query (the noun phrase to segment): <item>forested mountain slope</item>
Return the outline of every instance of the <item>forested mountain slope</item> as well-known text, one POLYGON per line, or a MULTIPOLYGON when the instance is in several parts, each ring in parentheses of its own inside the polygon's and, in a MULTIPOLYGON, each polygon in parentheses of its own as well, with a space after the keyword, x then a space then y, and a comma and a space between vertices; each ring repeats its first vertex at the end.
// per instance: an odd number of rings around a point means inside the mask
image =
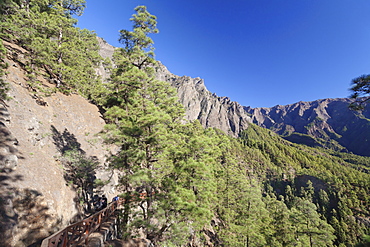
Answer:
POLYGON ((308 102, 299 102, 294 104, 283 106, 278 105, 271 108, 255 108, 245 107, 246 112, 252 115, 252 121, 260 126, 270 129, 291 141, 312 146, 319 146, 333 148, 337 150, 347 151, 361 155, 370 156, 370 106, 366 106, 363 110, 359 111, 350 110, 349 106, 353 101, 352 99, 342 98, 337 99, 325 99, 308 102))
POLYGON ((145 6, 138 6, 132 18, 133 30, 120 30, 121 48, 113 49, 89 31, 76 28, 71 14, 83 11, 84 1, 50 1, 38 0, 23 2, 8 0, 0 8, 1 25, 0 62, 4 68, 1 88, 11 99, 1 95, 9 110, 4 115, 2 148, 11 152, 6 156, 21 167, 6 166, 6 159, 2 159, 1 179, 0 222, 2 243, 6 246, 35 246, 45 235, 65 226, 75 215, 82 216, 92 213, 91 202, 93 194, 99 192, 102 186, 115 178, 116 186, 102 192, 118 193, 126 199, 119 226, 123 239, 146 238, 155 246, 366 246, 370 232, 370 158, 324 148, 295 144, 266 129, 253 124, 253 115, 249 115, 238 103, 209 94, 200 78, 178 77, 167 73, 154 57, 153 41, 149 37, 158 32, 156 18, 148 12, 145 6), (103 168, 113 175, 104 181, 97 179, 98 172, 103 168), (139 201, 129 199, 135 192, 151 195, 139 201), (234 133, 234 137, 224 133, 234 133), (198 117, 207 128, 201 125, 198 117))

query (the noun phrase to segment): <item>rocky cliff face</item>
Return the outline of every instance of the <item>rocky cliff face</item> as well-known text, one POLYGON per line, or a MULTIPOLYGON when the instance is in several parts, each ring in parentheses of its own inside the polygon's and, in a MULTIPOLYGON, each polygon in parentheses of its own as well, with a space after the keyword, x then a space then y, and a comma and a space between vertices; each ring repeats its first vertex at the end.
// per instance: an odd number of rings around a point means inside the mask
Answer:
MULTIPOLYGON (((243 107, 239 103, 232 101, 227 97, 220 97, 208 91, 202 79, 185 76, 177 76, 168 71, 166 67, 160 63, 156 69, 157 79, 168 82, 177 89, 179 100, 184 105, 186 112, 186 119, 191 120, 198 119, 204 127, 212 127, 217 128, 234 137, 239 136, 240 132, 247 128, 249 123, 253 123, 265 128, 270 129, 283 136, 290 141, 315 146, 330 147, 338 150, 347 151, 362 155, 370 156, 370 106, 360 112, 356 112, 348 109, 348 105, 353 101, 350 99, 326 99, 309 102, 300 102, 284 106, 279 105, 269 108, 257 108, 243 107)), ((101 48, 101 56, 111 58, 115 47, 109 45, 104 41, 100 40, 101 48)), ((99 72, 105 79, 107 74, 102 67, 99 72)))
MULTIPOLYGON (((297 135, 293 133, 301 133, 316 138, 320 138, 328 144, 334 141, 338 143, 346 149, 351 152, 362 155, 370 156, 370 106, 368 106, 362 111, 358 112, 350 110, 348 107, 352 100, 345 98, 337 99, 325 99, 309 102, 300 102, 284 106, 275 106, 271 108, 256 108, 244 107, 245 111, 252 116, 253 123, 272 130, 281 135, 285 136, 289 140, 306 144, 307 136, 297 135)), ((313 145, 320 145, 320 143, 313 143, 313 145)))
MULTIPOLYGON (((198 119, 204 127, 212 127, 220 129, 232 136, 237 136, 240 132, 248 127, 248 122, 252 122, 252 120, 245 111, 241 105, 236 102, 231 101, 228 97, 219 97, 216 95, 209 92, 204 85, 204 81, 200 78, 193 78, 186 76, 181 77, 170 73, 166 67, 159 62, 156 72, 157 79, 168 82, 177 89, 179 100, 184 105, 186 112, 186 119, 191 120, 189 121, 198 119)), ((100 55, 104 58, 110 58, 111 60, 115 48, 99 37, 98 39, 101 48, 100 55)), ((98 73, 105 80, 109 75, 107 71, 104 67, 100 67, 98 73)))
POLYGON ((179 100, 184 105, 186 112, 186 118, 189 120, 193 120, 198 119, 204 127, 212 127, 217 128, 232 136, 237 136, 240 132, 248 127, 248 122, 253 121, 241 105, 236 102, 232 101, 227 97, 219 97, 216 95, 209 92, 206 88, 202 79, 198 78, 193 78, 186 76, 177 76, 169 72, 166 67, 160 64, 157 70, 157 79, 168 82, 177 89, 179 100))
POLYGON ((240 132, 248 127, 248 123, 253 123, 265 128, 270 129, 279 134, 285 136, 289 141, 315 146, 328 147, 343 151, 349 151, 356 154, 370 156, 370 105, 361 112, 356 112, 349 109, 348 106, 352 101, 351 99, 326 99, 309 102, 300 102, 284 106, 279 105, 271 108, 256 108, 244 107, 226 97, 220 97, 209 92, 206 88, 202 79, 198 78, 191 78, 186 76, 180 77, 172 74, 161 64, 157 70, 158 79, 169 82, 177 89, 179 99, 186 109, 187 120, 193 120, 198 119, 204 127, 212 127, 220 129, 226 133, 233 136, 238 136, 240 132))
MULTIPOLYGON (((67 96, 59 93, 43 98, 26 88, 25 74, 22 68, 26 51, 19 47, 5 42, 9 54, 6 62, 9 64, 8 73, 4 79, 9 83, 10 91, 8 95, 12 98, 0 106, 0 197, 0 232, 1 246, 28 246, 79 219, 82 206, 76 192, 77 188, 67 182, 64 178, 64 171, 60 162, 61 150, 71 143, 84 151, 87 157, 96 157, 103 164, 107 152, 100 138, 94 135, 103 128, 104 122, 97 107, 91 104, 78 95, 67 96)), ((116 193, 112 184, 102 189, 108 197, 113 197, 116 193)), ((107 176, 102 166, 100 171, 95 174, 99 179, 107 176)), ((41 75, 38 79, 47 87, 54 87, 46 81, 41 75)))

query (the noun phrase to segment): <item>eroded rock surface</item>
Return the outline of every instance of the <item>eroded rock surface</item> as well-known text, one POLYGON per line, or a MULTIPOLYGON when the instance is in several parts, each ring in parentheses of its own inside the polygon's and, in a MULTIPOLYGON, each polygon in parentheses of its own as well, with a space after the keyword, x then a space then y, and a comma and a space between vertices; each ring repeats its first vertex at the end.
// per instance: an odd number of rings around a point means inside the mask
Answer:
POLYGON ((157 72, 157 79, 168 82, 177 89, 179 100, 184 106, 186 111, 186 118, 189 120, 194 120, 198 119, 204 127, 212 127, 217 128, 232 136, 238 136, 240 132, 248 127, 248 122, 251 122, 251 119, 240 104, 231 100, 227 97, 220 97, 208 91, 204 84, 204 80, 200 78, 193 78, 186 76, 177 76, 169 72, 165 66, 160 63, 157 72))
POLYGON ((349 151, 356 154, 370 156, 370 108, 369 104, 363 111, 352 111, 348 106, 354 100, 346 98, 338 98, 336 99, 323 99, 310 102, 300 102, 284 106, 279 105, 269 108, 255 108, 245 107, 245 111, 251 116, 254 123, 262 127, 270 129, 279 134, 285 136, 289 140, 296 142, 302 142, 305 136, 294 135, 293 133, 299 133, 316 138, 321 138, 329 143, 335 141, 343 147, 343 151, 349 151))
MULTIPOLYGON (((11 85, 8 95, 12 98, 6 102, 7 106, 0 104, 0 183, 1 187, 0 194, 1 198, 0 205, 0 239, 4 240, 4 246, 27 246, 35 243, 82 217, 80 201, 76 193, 77 188, 66 182, 62 165, 59 160, 62 151, 69 145, 73 145, 84 151, 87 157, 94 156, 103 164, 107 153, 100 137, 95 135, 104 127, 104 122, 98 108, 90 103, 80 96, 76 95, 68 96, 58 93, 48 97, 41 97, 37 94, 27 89, 22 61, 25 51, 14 45, 6 44, 10 54, 7 60, 9 67, 5 80, 11 85)), ((104 188, 102 192, 112 199, 116 192, 112 184, 104 188)), ((102 167, 101 172, 97 172, 96 177, 109 177, 102 167)), ((46 86, 53 87, 48 81, 41 77, 37 78, 46 86)))

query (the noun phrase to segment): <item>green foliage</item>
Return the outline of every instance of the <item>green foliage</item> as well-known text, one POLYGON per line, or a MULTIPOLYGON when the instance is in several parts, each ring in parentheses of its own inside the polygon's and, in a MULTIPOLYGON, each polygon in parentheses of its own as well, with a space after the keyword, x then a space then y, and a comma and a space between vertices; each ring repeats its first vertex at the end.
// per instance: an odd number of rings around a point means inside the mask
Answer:
POLYGON ((364 104, 368 102, 370 98, 370 75, 362 75, 352 80, 352 86, 349 91, 352 91, 352 95, 350 97, 356 100, 355 102, 350 105, 351 108, 355 110, 360 110, 364 108, 364 104))
POLYGON ((370 235, 364 235, 362 238, 362 242, 356 245, 356 247, 366 247, 370 246, 370 235))
POLYGON ((291 210, 291 216, 292 223, 298 246, 332 246, 333 241, 335 238, 334 234, 334 230, 326 221, 321 219, 319 214, 316 209, 316 207, 313 203, 308 200, 297 198, 291 210))
POLYGON ((5 63, 4 59, 6 55, 6 50, 4 46, 2 41, 0 41, 0 100, 4 100, 8 99, 7 92, 9 90, 8 85, 5 81, 3 77, 5 76, 5 69, 9 66, 5 63))
POLYGON ((157 25, 156 16, 152 15, 146 10, 146 6, 139 6, 135 8, 136 14, 134 14, 130 20, 133 22, 133 31, 123 30, 120 31, 120 36, 119 40, 124 46, 123 50, 126 55, 130 60, 131 63, 136 66, 140 69, 145 66, 155 63, 154 56, 154 48, 152 47, 153 41, 148 35, 158 33, 157 25))
POLYGON ((51 82, 55 83, 58 90, 65 93, 77 92, 90 99, 101 86, 100 80, 95 71, 103 59, 98 54, 99 47, 96 36, 93 32, 75 27, 77 20, 71 17, 74 15, 81 15, 85 6, 85 0, 65 0, 61 1, 41 0, 34 0, 25 2, 8 0, 2 6, 1 14, 0 37, 1 38, 17 44, 30 51, 30 56, 25 67, 29 75, 29 86, 34 89, 41 91, 47 90, 37 81, 37 76, 41 68, 45 71, 44 77, 48 76, 51 82))
POLYGON ((354 218, 361 219, 369 213, 369 202, 368 197, 370 189, 370 181, 368 172, 368 158, 350 154, 333 152, 335 151, 307 147, 286 142, 275 135, 264 129, 251 125, 249 129, 242 135, 242 142, 246 148, 252 148, 258 150, 269 160, 259 164, 265 168, 260 170, 255 169, 266 182, 272 185, 276 195, 282 195, 286 198, 284 201, 290 210, 296 207, 297 199, 301 198, 318 205, 316 211, 321 214, 319 215, 331 224, 335 231, 336 239, 334 242, 336 245, 343 244, 350 246, 359 241, 364 231, 368 232, 366 226, 355 222, 354 218), (302 189, 298 179, 292 179, 304 176, 312 178, 311 184, 307 185, 302 189), (331 211, 341 212, 334 219, 331 211))
MULTIPOLYGON (((95 172, 100 162, 94 157, 86 157, 85 152, 75 148, 70 150, 65 151, 60 158, 62 164, 64 169, 64 177, 67 183, 69 183, 74 186, 79 195, 80 200, 90 206, 89 199, 92 198, 93 189, 102 185, 100 181, 95 181, 95 172)), ((90 208, 87 210, 90 211, 90 208)))
POLYGON ((279 201, 274 194, 270 192, 264 199, 266 204, 266 208, 268 209, 271 220, 270 226, 271 228, 271 236, 267 240, 269 246, 294 246, 297 240, 296 239, 295 226, 292 220, 292 213, 284 202, 284 201, 281 197, 279 201))
POLYGON ((255 181, 248 181, 244 176, 234 176, 229 178, 229 186, 235 186, 232 188, 227 188, 233 192, 231 193, 236 193, 237 197, 233 194, 229 195, 227 202, 224 209, 220 209, 220 216, 227 223, 227 227, 221 231, 221 236, 224 242, 228 246, 266 246, 270 233, 269 226, 271 222, 266 206, 262 199, 262 194, 261 189, 255 181))
POLYGON ((326 137, 324 138, 315 138, 309 135, 296 132, 289 134, 291 135, 284 136, 284 139, 294 143, 303 144, 312 147, 318 147, 327 148, 338 151, 346 151, 346 150, 343 146, 339 144, 337 140, 340 139, 340 136, 333 134, 335 133, 330 134, 330 138, 327 133, 323 131, 322 132, 322 136, 326 137))

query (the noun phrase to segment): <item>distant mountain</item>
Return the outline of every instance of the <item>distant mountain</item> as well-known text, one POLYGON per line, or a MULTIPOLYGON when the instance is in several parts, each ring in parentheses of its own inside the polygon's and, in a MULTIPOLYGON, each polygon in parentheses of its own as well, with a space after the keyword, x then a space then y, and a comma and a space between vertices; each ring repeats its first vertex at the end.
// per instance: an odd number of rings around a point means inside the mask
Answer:
MULTIPOLYGON (((202 78, 192 78, 188 76, 179 76, 172 74, 164 65, 160 64, 156 69, 158 79, 171 83, 177 90, 180 101, 185 107, 187 120, 193 120, 198 119, 204 127, 212 127, 217 128, 232 136, 237 137, 243 130, 247 129, 250 123, 272 130, 292 142, 304 144, 310 146, 319 146, 366 156, 370 156, 370 106, 368 106, 362 111, 358 112, 350 110, 348 106, 353 100, 345 98, 331 99, 323 99, 310 102, 300 102, 284 106, 279 105, 269 108, 253 108, 243 106, 227 97, 220 97, 208 91, 202 78)), ((115 48, 107 43, 103 40, 99 39, 101 49, 100 54, 104 57, 111 57, 115 48)), ((103 78, 107 78, 108 74, 103 67, 98 72, 103 78)))
POLYGON ((300 102, 284 106, 278 105, 271 108, 256 108, 244 107, 245 111, 252 116, 252 122, 260 126, 270 129, 283 136, 288 140, 298 143, 302 143, 311 146, 320 146, 332 148, 343 151, 347 151, 361 155, 370 156, 370 107, 368 106, 361 112, 352 111, 347 107, 353 100, 346 98, 339 98, 335 99, 323 99, 310 102, 300 102))
POLYGON ((220 97, 209 92, 206 88, 202 79, 185 76, 178 76, 169 72, 165 66, 161 65, 157 69, 157 75, 158 79, 170 82, 177 90, 181 103, 185 106, 187 118, 190 120, 198 119, 204 127, 215 127, 233 136, 238 136, 241 132, 247 128, 249 123, 253 123, 262 127, 270 129, 292 142, 305 144, 311 146, 319 146, 334 149, 340 151, 347 151, 366 156, 370 156, 370 106, 368 106, 362 111, 358 112, 350 110, 348 106, 353 100, 345 98, 331 99, 323 99, 310 102, 300 102, 284 106, 279 105, 269 108, 258 108, 244 107, 226 97, 220 97))

